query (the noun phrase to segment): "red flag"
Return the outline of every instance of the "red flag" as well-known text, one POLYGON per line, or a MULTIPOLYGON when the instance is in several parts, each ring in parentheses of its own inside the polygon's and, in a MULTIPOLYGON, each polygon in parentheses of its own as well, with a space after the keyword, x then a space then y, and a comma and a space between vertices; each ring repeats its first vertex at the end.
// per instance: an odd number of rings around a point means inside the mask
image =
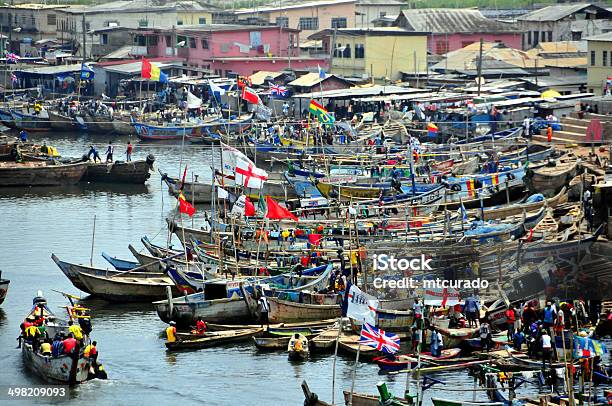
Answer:
POLYGON ((281 206, 276 202, 269 196, 266 196, 267 213, 266 213, 265 217, 271 219, 290 219, 298 222, 298 218, 285 208, 281 206))
POLYGON ((151 77, 151 73, 152 67, 151 62, 144 58, 142 58, 141 77, 150 79, 151 77))
POLYGON ((246 196, 245 201, 245 216, 255 216, 256 213, 255 208, 253 204, 250 200, 248 196, 246 196))
POLYGON ((180 190, 183 190, 186 180, 187 170, 187 164, 184 169, 184 171, 180 188, 180 190))
POLYGON ((320 243, 322 239, 322 234, 316 234, 312 233, 308 235, 308 237, 309 243, 315 246, 318 246, 320 243))
POLYGON ((258 104, 260 103, 260 99, 258 95, 250 88, 245 86, 242 91, 242 98, 245 100, 249 103, 254 104, 258 104))
POLYGON ((194 206, 187 202, 183 194, 181 192, 179 195, 179 211, 182 213, 189 215, 190 217, 194 214, 196 210, 194 206))

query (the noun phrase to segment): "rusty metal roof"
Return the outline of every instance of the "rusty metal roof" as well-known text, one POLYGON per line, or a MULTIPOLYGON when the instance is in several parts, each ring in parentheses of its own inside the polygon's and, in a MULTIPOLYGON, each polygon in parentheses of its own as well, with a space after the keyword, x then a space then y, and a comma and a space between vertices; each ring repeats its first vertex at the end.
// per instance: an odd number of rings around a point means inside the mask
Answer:
POLYGON ((410 9, 402 10, 402 14, 398 17, 397 24, 409 30, 439 33, 512 33, 517 31, 514 25, 500 22, 495 20, 484 17, 479 10, 473 9, 441 9, 410 9))
POLYGON ((567 17, 575 13, 581 12, 585 10, 592 13, 601 14, 603 18, 610 17, 612 13, 608 10, 593 4, 583 3, 577 4, 552 5, 533 11, 517 18, 520 21, 557 21, 567 17))

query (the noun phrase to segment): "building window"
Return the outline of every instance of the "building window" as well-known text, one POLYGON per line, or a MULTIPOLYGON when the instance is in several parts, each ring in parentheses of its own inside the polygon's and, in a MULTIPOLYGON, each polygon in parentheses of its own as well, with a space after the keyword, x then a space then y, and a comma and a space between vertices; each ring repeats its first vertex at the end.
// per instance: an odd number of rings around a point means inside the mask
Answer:
POLYGON ((181 20, 177 20, 177 25, 183 25, 183 21, 181 20))
POLYGON ((542 31, 541 34, 541 42, 546 42, 546 32, 542 31))
POLYGON ((302 30, 315 30, 319 29, 319 22, 317 17, 300 17, 299 22, 299 29, 302 30))
POLYGON ((531 45, 532 41, 532 38, 531 31, 528 31, 527 34, 527 44, 530 45, 531 45))
POLYGON ((436 49, 435 53, 438 54, 446 54, 448 51, 448 41, 446 40, 437 40, 436 43, 436 49))
POLYGON ((539 41, 539 33, 538 31, 534 31, 533 34, 533 44, 534 46, 538 45, 539 41))
POLYGON ((602 50, 602 66, 604 66, 604 67, 608 65, 608 52, 604 50, 603 52, 602 50))
POLYGON ((347 28, 347 18, 343 18, 345 17, 341 18, 332 18, 331 21, 331 27, 332 29, 336 28, 338 29, 343 28, 347 28))
POLYGON ((364 45, 362 44, 355 44, 355 52, 354 52, 356 60, 357 59, 363 59, 364 57, 365 52, 364 45))
POLYGON ((148 27, 148 20, 146 19, 143 19, 139 20, 139 27, 148 27))
POLYGON ((209 45, 208 38, 201 38, 201 45, 202 49, 209 49, 209 45))
POLYGON ((199 25, 206 25, 206 18, 204 17, 199 17, 199 25))
POLYGON ((189 48, 195 49, 196 47, 196 38, 194 37, 189 37, 189 48))
POLYGON ((385 11, 381 11, 379 14, 380 19, 381 18, 384 18, 385 17, 387 13, 385 11))
POLYGON ((591 66, 595 66, 596 56, 596 55, 595 51, 591 51, 590 54, 590 64, 591 66))
POLYGON ((165 42, 167 46, 171 46, 173 45, 172 42, 172 36, 168 35, 166 35, 165 38, 165 42))
POLYGON ((287 17, 276 17, 276 25, 283 28, 288 28, 289 26, 289 18, 287 17))
POLYGON ((337 58, 343 58, 343 49, 342 44, 338 43, 335 46, 333 56, 337 58))
POLYGON ((108 34, 101 34, 100 39, 100 44, 103 45, 107 45, 108 43, 108 34))
POLYGON ((553 42, 553 33, 552 31, 548 31, 547 33, 548 37, 548 42, 553 42))
POLYGON ((56 26, 57 21, 56 20, 56 14, 48 14, 47 17, 47 25, 56 26))

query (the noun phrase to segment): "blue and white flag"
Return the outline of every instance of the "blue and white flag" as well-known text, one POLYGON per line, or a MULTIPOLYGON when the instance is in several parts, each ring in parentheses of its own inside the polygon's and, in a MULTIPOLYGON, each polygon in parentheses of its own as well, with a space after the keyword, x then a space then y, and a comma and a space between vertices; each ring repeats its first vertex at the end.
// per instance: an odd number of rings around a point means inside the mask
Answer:
POLYGON ((326 78, 326 73, 318 64, 318 70, 319 78, 324 79, 326 78))

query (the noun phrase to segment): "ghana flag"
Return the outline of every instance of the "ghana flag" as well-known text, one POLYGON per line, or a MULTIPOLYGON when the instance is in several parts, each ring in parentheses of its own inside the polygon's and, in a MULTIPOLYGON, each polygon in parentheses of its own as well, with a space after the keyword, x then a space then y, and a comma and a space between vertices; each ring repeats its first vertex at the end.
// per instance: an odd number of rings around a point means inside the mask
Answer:
POLYGON ((314 116, 315 116, 318 121, 326 125, 332 125, 335 120, 324 107, 315 101, 311 99, 309 106, 309 112, 314 116))

